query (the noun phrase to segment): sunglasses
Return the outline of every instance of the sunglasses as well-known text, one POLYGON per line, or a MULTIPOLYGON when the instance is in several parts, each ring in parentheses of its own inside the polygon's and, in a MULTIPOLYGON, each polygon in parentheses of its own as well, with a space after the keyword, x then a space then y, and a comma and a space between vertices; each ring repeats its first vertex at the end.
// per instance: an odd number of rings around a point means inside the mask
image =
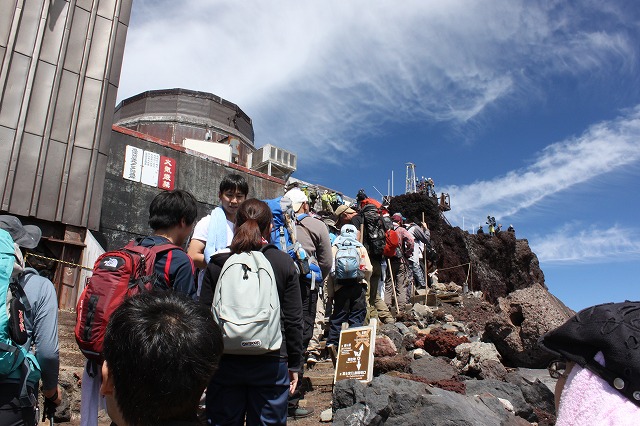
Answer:
POLYGON ((547 369, 550 376, 555 379, 559 379, 560 377, 567 378, 565 374, 566 366, 566 362, 562 360, 554 360, 548 365, 547 369))

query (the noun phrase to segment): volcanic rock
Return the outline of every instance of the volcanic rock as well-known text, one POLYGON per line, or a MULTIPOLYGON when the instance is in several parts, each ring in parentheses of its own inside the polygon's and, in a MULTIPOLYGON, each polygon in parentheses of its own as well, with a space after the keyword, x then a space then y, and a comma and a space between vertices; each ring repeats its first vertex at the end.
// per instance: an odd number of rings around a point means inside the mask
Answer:
POLYGON ((488 394, 480 398, 467 396, 412 381, 385 375, 376 378, 366 385, 354 380, 345 380, 337 382, 334 389, 334 399, 333 403, 334 415, 333 420, 335 425, 380 425, 384 424, 429 425, 522 425, 523 421, 506 410, 496 398, 488 394))
POLYGON ((561 302, 540 285, 536 284, 528 288, 515 291, 505 298, 499 298, 497 312, 486 324, 483 340, 492 342, 508 365, 535 368, 545 368, 552 356, 538 347, 537 342, 540 336, 564 323, 571 316, 571 311, 561 302))

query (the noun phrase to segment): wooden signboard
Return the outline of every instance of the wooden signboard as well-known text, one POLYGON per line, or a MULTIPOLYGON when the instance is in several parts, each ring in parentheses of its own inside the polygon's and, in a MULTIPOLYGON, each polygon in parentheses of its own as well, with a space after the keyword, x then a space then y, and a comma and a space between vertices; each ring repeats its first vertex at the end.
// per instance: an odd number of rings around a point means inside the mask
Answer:
POLYGON ((373 376, 373 369, 374 353, 376 330, 376 320, 372 319, 369 326, 358 327, 342 330, 337 351, 337 357, 334 382, 347 379, 353 379, 368 382, 372 380, 373 376))

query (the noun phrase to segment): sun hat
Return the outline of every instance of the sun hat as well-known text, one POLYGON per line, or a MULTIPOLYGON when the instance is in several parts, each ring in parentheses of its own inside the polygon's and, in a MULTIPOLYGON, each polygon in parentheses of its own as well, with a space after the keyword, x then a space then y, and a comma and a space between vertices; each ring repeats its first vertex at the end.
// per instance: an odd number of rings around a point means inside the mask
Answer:
POLYGON ((598 375, 612 387, 638 406, 640 406, 640 302, 627 301, 622 303, 611 303, 598 305, 582 310, 558 328, 543 335, 538 342, 539 346, 558 357, 574 362, 598 375), (599 351, 603 354, 604 365, 594 360, 599 351))

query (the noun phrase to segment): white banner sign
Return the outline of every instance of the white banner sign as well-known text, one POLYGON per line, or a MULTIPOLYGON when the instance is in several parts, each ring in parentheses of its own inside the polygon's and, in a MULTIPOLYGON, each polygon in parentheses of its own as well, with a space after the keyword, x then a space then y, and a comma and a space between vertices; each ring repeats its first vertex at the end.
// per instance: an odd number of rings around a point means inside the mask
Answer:
POLYGON ((158 186, 158 181, 160 162, 160 154, 155 153, 148 151, 144 151, 142 170, 141 183, 151 186, 156 187, 158 186))
POLYGON ((123 174, 123 178, 137 182, 140 182, 142 173, 143 154, 144 152, 142 149, 127 145, 126 148, 124 166, 123 174))

